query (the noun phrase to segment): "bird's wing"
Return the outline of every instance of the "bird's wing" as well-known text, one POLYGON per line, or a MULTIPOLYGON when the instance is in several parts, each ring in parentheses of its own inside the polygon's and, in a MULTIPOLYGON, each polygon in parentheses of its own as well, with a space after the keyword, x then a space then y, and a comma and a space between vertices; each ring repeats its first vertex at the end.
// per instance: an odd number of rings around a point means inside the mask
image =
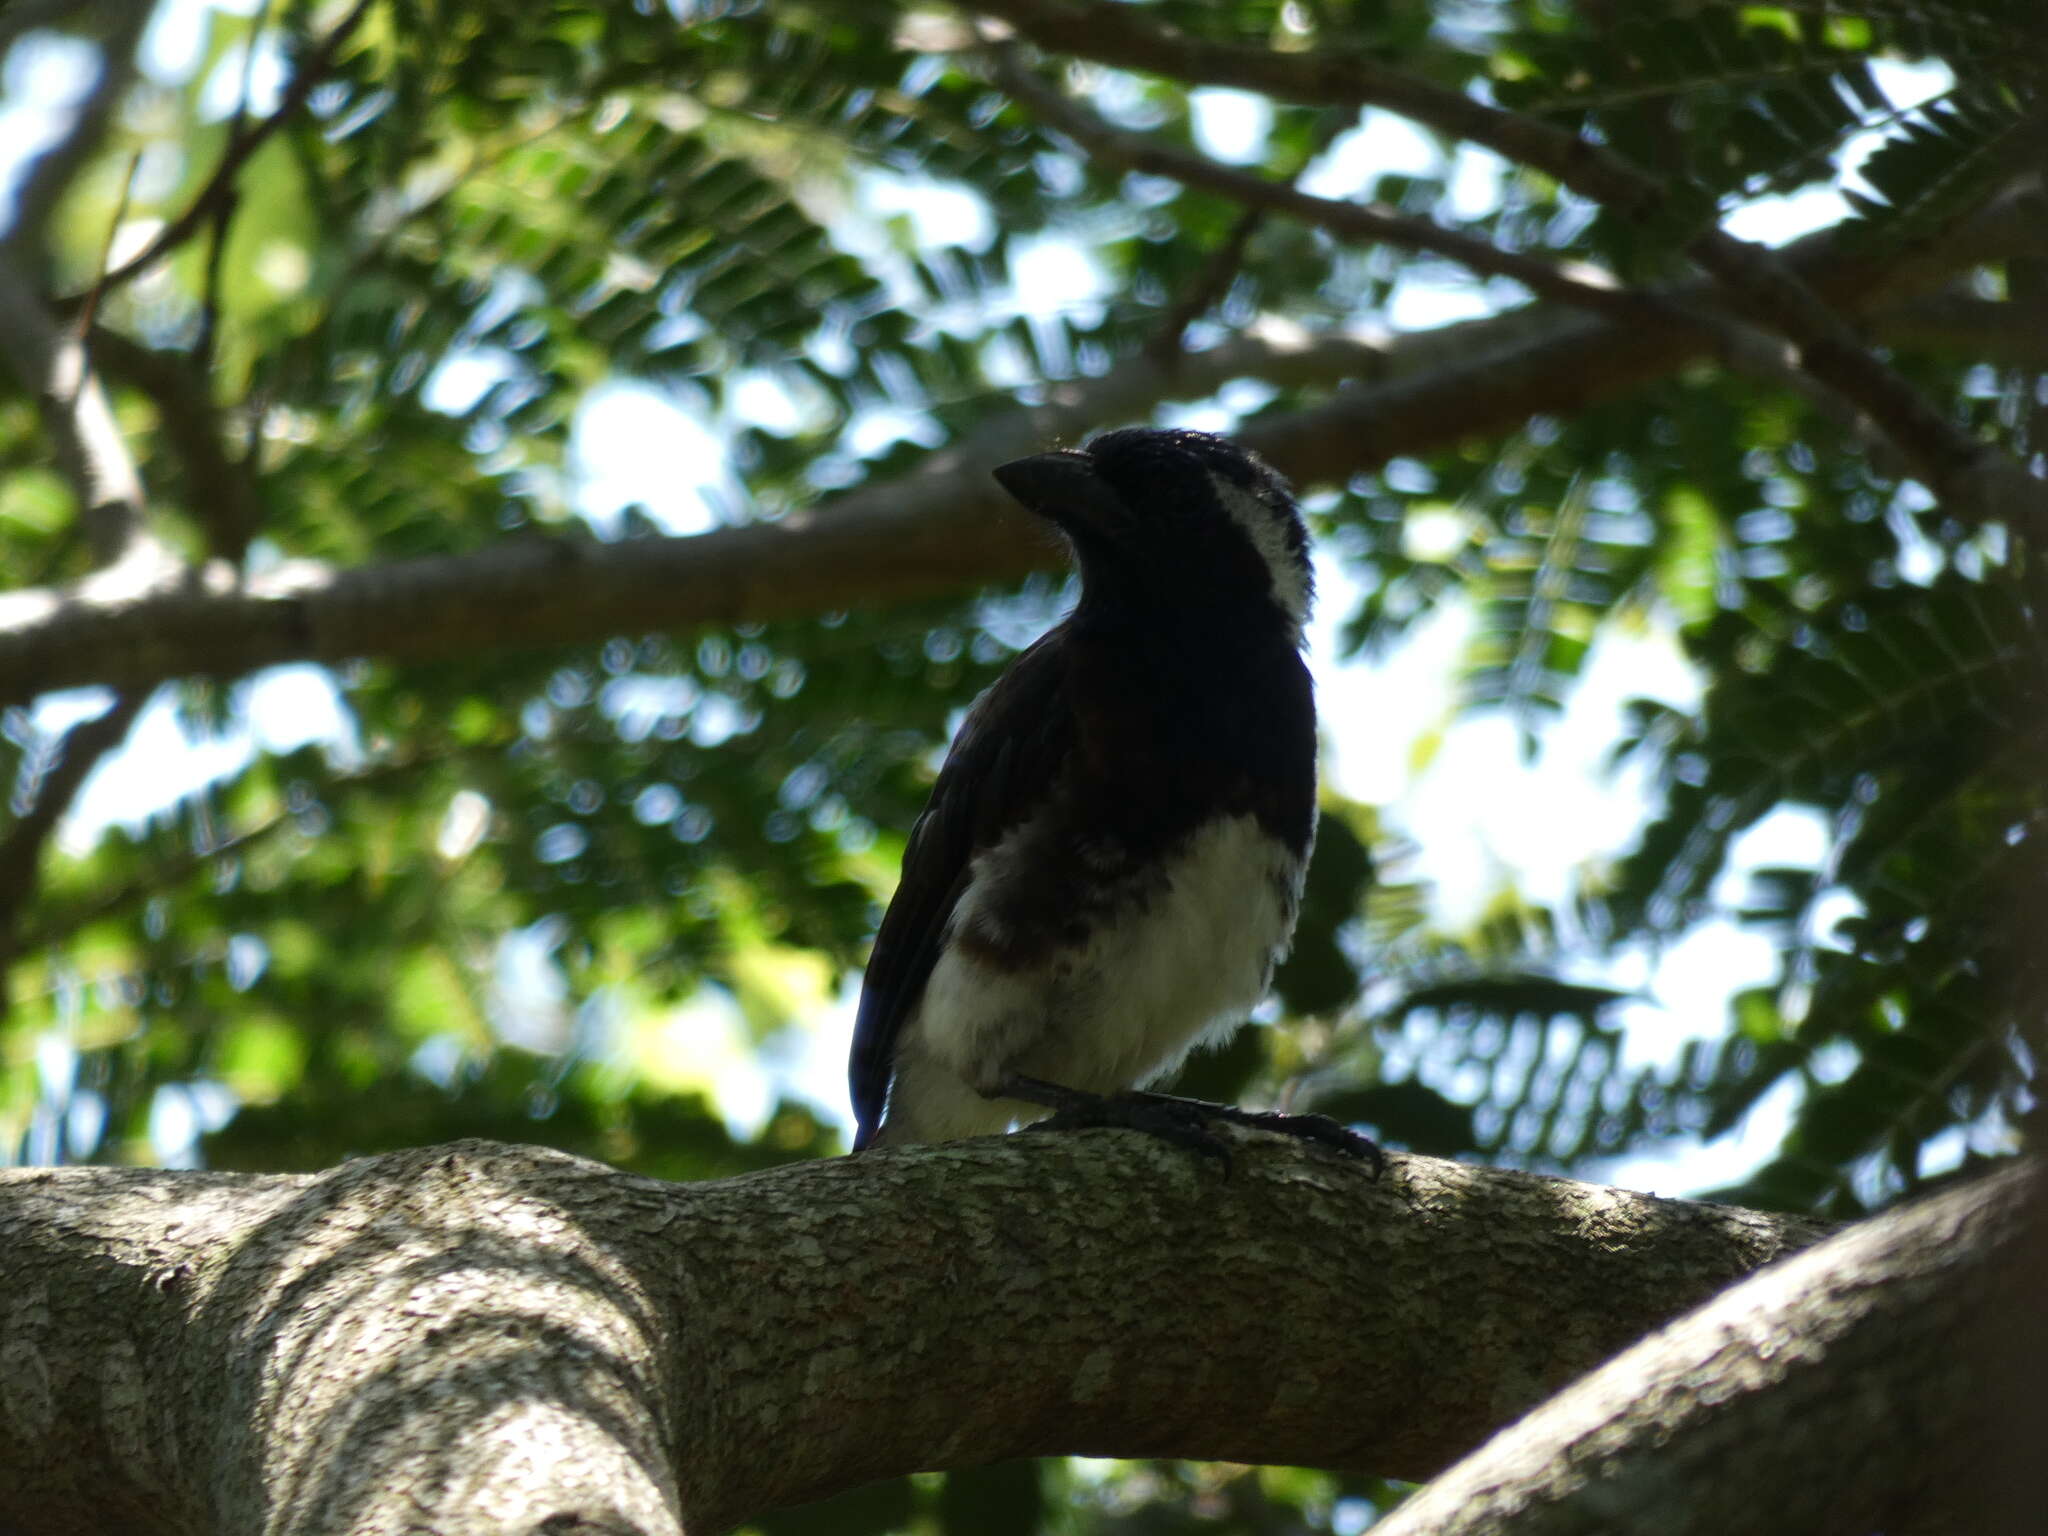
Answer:
POLYGON ((855 1027, 849 1070, 852 1103, 857 1117, 856 1151, 873 1138, 882 1117, 898 1035, 936 963, 951 915, 967 883, 973 854, 999 841, 1053 791, 1074 738, 1061 631, 1055 630, 1022 654, 970 710, 907 843, 900 883, 881 923, 867 969, 855 1027))

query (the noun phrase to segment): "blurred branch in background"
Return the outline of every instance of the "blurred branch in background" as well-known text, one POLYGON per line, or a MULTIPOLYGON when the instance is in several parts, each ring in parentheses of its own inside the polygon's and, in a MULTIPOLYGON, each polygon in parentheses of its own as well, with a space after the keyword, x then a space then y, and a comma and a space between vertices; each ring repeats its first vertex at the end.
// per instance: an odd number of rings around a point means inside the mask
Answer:
MULTIPOLYGON (((103 147, 111 120, 136 80, 136 49, 153 10, 147 0, 121 0, 98 8, 105 21, 96 78, 76 108, 71 127, 25 166, 15 190, 13 216, 0 238, 0 256, 25 273, 42 273, 46 253, 39 247, 57 205, 79 173, 103 147)), ((55 7, 19 6, 0 20, 0 50, 27 28, 81 19, 77 8, 60 1, 55 7)))
MULTIPOLYGON (((1315 487, 1376 467, 1392 457, 1509 429, 1539 408, 1582 409, 1667 375, 1714 348, 1718 330, 1688 320, 1711 290, 1698 283, 1674 286, 1660 310, 1671 322, 1654 328, 1531 309, 1422 334, 1373 340, 1267 325, 1163 368, 1155 357, 1134 355, 1101 375, 1054 385, 1042 404, 1021 409, 999 399, 1003 413, 902 481, 866 487, 769 527, 724 530, 633 547, 522 545, 345 572, 298 560, 230 590, 183 584, 75 602, 58 590, 0 593, 0 699, 19 701, 37 687, 148 684, 187 674, 228 676, 291 659, 441 658, 500 646, 598 638, 618 628, 767 621, 840 609, 861 598, 932 596, 1051 564, 1053 546, 1012 520, 982 473, 984 466, 1246 377, 1294 390, 1367 377, 1381 382, 1255 424, 1246 437, 1296 481, 1315 487)), ((1852 309, 1877 289, 1891 301, 1980 258, 2022 221, 2000 207, 1946 246, 1905 271, 1879 271, 1840 251, 1825 232, 1801 243, 1792 256, 1816 287, 1852 309)), ((203 521, 232 522, 249 492, 222 455, 188 453, 203 521)), ((170 382, 136 347, 115 345, 109 364, 170 382)))
MULTIPOLYGON (((976 8, 1011 23, 1042 46, 1084 58, 1170 75, 1184 82, 1262 90, 1293 101, 1387 109, 1492 150, 1653 230, 1683 218, 1680 189, 1645 172, 1599 144, 1536 118, 1511 113, 1347 53, 1291 52, 1203 42, 1128 7, 1101 0, 999 0, 976 8)), ((1927 484, 1972 522, 2011 517, 2042 522, 2048 494, 2001 455, 1959 430, 1865 345, 1861 337, 1792 269, 1763 247, 1732 237, 1711 221, 1685 244, 1686 253, 1717 281, 1732 306, 1795 343, 1798 363, 1863 409, 1927 484)), ((2030 114, 2013 134, 2027 153, 2013 162, 2013 174, 2035 170, 2046 118, 2030 114)))
POLYGON ((169 221, 142 250, 99 278, 87 293, 59 302, 59 312, 68 313, 76 306, 88 305, 152 270, 160 261, 214 221, 234 199, 236 183, 242 169, 272 135, 301 112, 310 94, 329 70, 337 53, 375 1, 358 0, 293 72, 276 108, 250 128, 237 115, 221 158, 204 185, 184 211, 169 221))
MULTIPOLYGON (((25 390, 38 400, 43 421, 76 496, 78 522, 100 568, 93 579, 125 584, 164 567, 170 557, 149 529, 142 485, 102 386, 88 366, 84 344, 58 327, 5 257, 0 257, 0 353, 25 390)), ((103 714, 74 727, 57 742, 39 742, 24 763, 9 806, 11 824, 0 841, 0 970, 11 976, 24 914, 36 892, 44 847, 94 766, 125 739, 148 696, 146 689, 119 691, 103 714)))
POLYGON ((1312 196, 1289 186, 1207 161, 1200 156, 1112 128, 1032 76, 1019 62, 1014 46, 998 43, 991 47, 996 82, 1051 127, 1106 164, 1169 177, 1251 207, 1281 212, 1347 240, 1388 244, 1447 257, 1482 275, 1511 278, 1539 298, 1562 302, 1627 323, 1658 323, 1672 318, 1652 299, 1622 291, 1610 275, 1581 266, 1576 270, 1524 256, 1420 218, 1407 218, 1385 208, 1312 196))

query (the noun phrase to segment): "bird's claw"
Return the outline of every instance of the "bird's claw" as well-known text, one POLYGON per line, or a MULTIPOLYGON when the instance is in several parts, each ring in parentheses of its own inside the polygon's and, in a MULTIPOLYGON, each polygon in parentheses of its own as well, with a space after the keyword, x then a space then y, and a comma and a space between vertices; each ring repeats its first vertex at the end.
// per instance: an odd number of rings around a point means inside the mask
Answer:
POLYGON ((1343 1155, 1369 1162, 1371 1175, 1376 1180, 1384 1170, 1384 1153, 1377 1143, 1328 1116, 1312 1113, 1293 1114, 1267 1111, 1251 1111, 1220 1104, 1212 1109, 1217 1117, 1252 1128, 1274 1132, 1329 1148, 1343 1155))
POLYGON ((1227 1178, 1234 1164, 1227 1144, 1203 1124, 1203 1117, 1174 1104, 1125 1096, 1103 1096, 1090 1102, 1071 1104, 1025 1128, 1031 1130, 1110 1128, 1133 1129, 1220 1161, 1227 1178))
POLYGON ((1243 1110, 1237 1107, 1156 1094, 1130 1093, 1067 1101, 1048 1117, 1027 1128, 1037 1130, 1100 1128, 1134 1129, 1218 1160, 1227 1178, 1234 1167, 1229 1145, 1210 1128, 1219 1121, 1289 1136, 1368 1163, 1375 1180, 1384 1170, 1384 1154, 1376 1143, 1326 1115, 1243 1110))

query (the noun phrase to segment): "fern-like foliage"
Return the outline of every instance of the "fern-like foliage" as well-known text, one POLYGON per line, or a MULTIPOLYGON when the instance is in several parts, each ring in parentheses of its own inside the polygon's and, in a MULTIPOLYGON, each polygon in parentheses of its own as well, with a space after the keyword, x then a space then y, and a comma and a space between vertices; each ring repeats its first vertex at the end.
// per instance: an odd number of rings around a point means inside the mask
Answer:
MULTIPOLYGON (((2025 1102, 2023 893, 2038 884, 2044 799, 2037 777, 2045 655, 2037 561, 2003 530, 1968 529, 1900 496, 1796 409, 1703 378, 1658 393, 1654 449, 1618 433, 1608 411, 1535 427, 1507 449, 1396 467, 1344 506, 1347 527, 1368 537, 1380 580, 1351 632, 1358 644, 1383 645, 1445 602, 1468 604, 1477 618, 1468 700, 1540 726, 1568 694, 1598 629, 1635 613, 1673 622, 1705 685, 1698 711, 1639 701, 1619 759, 1653 771, 1662 805, 1633 852, 1612 869, 1588 869, 1580 896, 1555 912, 1511 904, 1471 934, 1377 931, 1359 949, 1381 987, 1335 1077, 1378 1063, 1404 1086, 1395 1111, 1420 1113, 1440 1136, 1450 1107, 1468 1111, 1471 1151, 1543 1161, 1610 1154, 1676 1134, 1719 1135, 1779 1087, 1797 1107, 1783 1156, 1739 1194, 1771 1204, 1848 1210, 1916 1178, 1929 1145, 1997 1145, 2025 1102), (1616 1049, 1620 1025, 1654 1034, 1656 1015, 1605 989, 1617 958, 1665 944, 1712 918, 1765 931, 1784 955, 1782 975, 1739 1001, 1731 1034, 1671 1054, 1616 1049), (1764 871, 1733 905, 1722 882, 1736 838, 1781 807, 1813 810, 1831 829, 1822 867, 1764 871)), ((1987 435, 2019 433, 2024 415, 1988 409, 2008 395, 1987 389, 1977 414, 1987 435)))
POLYGON ((1594 240, 1627 268, 1656 262, 1708 221, 1727 200, 1838 179, 1832 162, 1851 135, 1874 131, 1884 136, 1859 169, 1875 196, 1846 181, 1841 188, 1867 221, 1901 243, 1933 234, 2013 173, 2030 139, 2048 52, 2048 27, 2039 8, 2006 0, 1887 4, 1653 5, 1560 27, 1534 26, 1512 44, 1516 65, 1498 89, 1503 104, 1557 118, 1598 137, 1667 184, 1666 212, 1649 228, 1602 218, 1594 240), (1951 82, 1929 99, 1901 109, 1871 68, 1878 58, 1944 67, 1951 82))
POLYGON ((1862 226, 1888 244, 1906 244, 1944 229, 2025 163, 2041 132, 2040 106, 2044 82, 2038 77, 2024 77, 2008 87, 1969 80, 1903 114, 1884 140, 1858 170, 1870 193, 1849 185, 1843 189, 1862 226))
POLYGON ((1872 592, 1742 648, 1747 662, 1718 677, 1697 718, 1643 707, 1641 741, 1667 771, 1665 808, 1598 898, 1572 921, 1581 935, 1677 935, 1716 910, 1710 894, 1736 837, 1778 806, 1836 807, 1833 844, 1821 868, 1762 871, 1735 917, 1777 934, 1785 960, 1779 981, 1740 1000, 1734 1034, 1688 1045, 1668 1067, 1628 1068, 1613 1027, 1623 995, 1517 968, 1561 951, 1553 921, 1523 912, 1461 955, 1434 942, 1434 958, 1381 949, 1401 975, 1425 978, 1448 962, 1466 974, 1409 986, 1378 1019, 1399 1073, 1472 1108, 1475 1149, 1547 1161, 1603 1154, 1680 1132, 1719 1135, 1783 1082, 1801 1089, 1781 1155, 1730 1197, 1786 1207, 1850 1211, 1916 1177, 1923 1149, 1949 1135, 1994 1142, 2020 1121, 2030 1063, 2022 1041, 2038 967, 2031 930, 2048 818, 2039 779, 2044 652, 2038 579, 2004 568, 1977 580, 1949 571, 1927 586, 1872 592))
POLYGON ((1766 880, 1746 916, 1775 927, 1789 939, 1787 970, 1755 1033, 1796 1047, 1721 1083, 1724 1115, 1735 1113, 1780 1072, 1810 1077, 1783 1160, 1762 1176, 1756 1194, 1789 1203, 1852 1198, 1844 1171, 1873 1159, 1910 1178, 1920 1148, 1942 1131, 2018 1112, 2022 1076, 2014 1045, 2023 1020, 2011 990, 2032 951, 2022 901, 2039 862, 2044 809, 2038 778, 2043 642, 2038 576, 2022 568, 1973 579, 1948 571, 1928 586, 1870 593, 1769 638, 1754 635, 1749 666, 1722 677, 1672 755, 1668 807, 1619 874, 1611 907, 1617 924, 1673 928, 1697 912, 1734 836, 1774 805, 1840 807, 1831 853, 1823 869, 1766 880), (1812 1076, 1820 1057, 1832 1058, 1832 1077, 1812 1076))

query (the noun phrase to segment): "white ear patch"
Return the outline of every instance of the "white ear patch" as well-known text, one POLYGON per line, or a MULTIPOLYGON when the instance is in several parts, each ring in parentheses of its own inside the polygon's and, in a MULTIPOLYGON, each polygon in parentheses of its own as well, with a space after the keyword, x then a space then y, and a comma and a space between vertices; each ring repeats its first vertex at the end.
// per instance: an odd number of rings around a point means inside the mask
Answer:
POLYGON ((1311 602, 1311 585, 1304 552, 1290 548, 1284 519, 1255 493, 1213 472, 1207 476, 1219 504, 1245 532, 1268 570, 1273 598, 1298 629, 1308 620, 1311 602))

